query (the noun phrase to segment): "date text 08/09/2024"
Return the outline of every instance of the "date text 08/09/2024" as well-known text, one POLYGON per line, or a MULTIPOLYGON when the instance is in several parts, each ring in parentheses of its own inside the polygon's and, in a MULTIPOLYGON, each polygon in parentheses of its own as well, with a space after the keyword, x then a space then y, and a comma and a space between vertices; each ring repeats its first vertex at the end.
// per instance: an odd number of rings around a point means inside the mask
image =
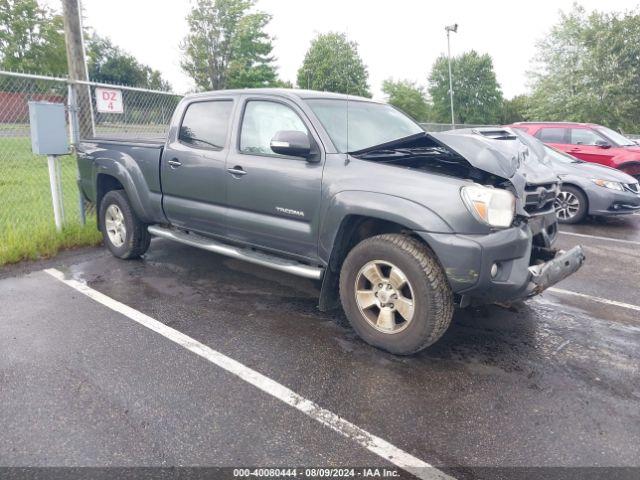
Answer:
POLYGON ((398 470, 386 468, 371 468, 366 467, 362 468, 261 468, 239 468, 233 470, 233 478, 240 478, 259 477, 274 478, 355 478, 359 477, 364 478, 394 478, 400 476, 398 470))

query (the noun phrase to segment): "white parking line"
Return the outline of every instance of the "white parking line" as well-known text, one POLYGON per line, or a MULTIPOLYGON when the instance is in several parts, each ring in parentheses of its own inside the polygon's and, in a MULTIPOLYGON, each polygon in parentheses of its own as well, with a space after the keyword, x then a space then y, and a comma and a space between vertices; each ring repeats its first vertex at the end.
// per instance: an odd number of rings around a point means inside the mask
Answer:
POLYGON ((556 293, 564 295, 574 296, 587 299, 596 302, 619 307, 637 311, 640 311, 640 306, 635 305, 593 296, 586 294, 552 287, 547 289, 549 292, 556 293))
POLYGON ((563 231, 559 231, 560 234, 574 236, 578 237, 591 238, 599 240, 611 241, 616 242, 634 245, 640 245, 640 241, 637 241, 622 239, 600 236, 584 234, 563 231))
POLYGON ((217 351, 135 309, 113 299, 76 280, 66 279, 63 273, 55 269, 46 269, 46 273, 88 297, 144 326, 205 359, 268 394, 305 414, 391 463, 423 480, 453 480, 453 478, 429 464, 344 419, 275 381, 217 351))

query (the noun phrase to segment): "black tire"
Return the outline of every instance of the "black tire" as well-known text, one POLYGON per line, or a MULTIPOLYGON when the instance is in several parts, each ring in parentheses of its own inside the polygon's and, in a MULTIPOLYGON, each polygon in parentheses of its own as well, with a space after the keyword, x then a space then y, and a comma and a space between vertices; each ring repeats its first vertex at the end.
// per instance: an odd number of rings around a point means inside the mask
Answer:
POLYGON ((582 222, 586 217, 588 213, 588 200, 584 192, 579 188, 568 185, 561 187, 561 196, 563 192, 570 194, 578 200, 579 204, 578 211, 572 216, 568 218, 561 218, 560 213, 557 211, 558 222, 565 224, 576 224, 582 222))
POLYGON ((124 190, 111 190, 103 198, 100 205, 100 229, 102 233, 105 244, 114 256, 123 259, 132 259, 137 258, 144 254, 149 248, 151 237, 147 230, 147 225, 140 220, 132 209, 127 196, 124 190), (125 230, 124 241, 121 246, 113 243, 107 231, 106 223, 107 219, 107 211, 112 204, 116 206, 122 214, 124 221, 125 230))
MULTIPOLYGON (((344 311, 351 325, 363 340, 372 345, 398 355, 407 355, 415 353, 435 343, 444 333, 450 325, 454 309, 452 293, 444 272, 431 251, 418 240, 401 234, 384 234, 366 239, 354 247, 349 253, 342 266, 340 277, 340 296, 344 311), (356 299, 356 282, 361 279, 360 272, 368 264, 373 261, 391 264, 401 270, 411 287, 413 298, 413 317, 402 330, 392 333, 384 332, 376 329, 361 310, 356 299)), ((379 306, 374 306, 370 312, 374 315, 382 310, 379 306)))

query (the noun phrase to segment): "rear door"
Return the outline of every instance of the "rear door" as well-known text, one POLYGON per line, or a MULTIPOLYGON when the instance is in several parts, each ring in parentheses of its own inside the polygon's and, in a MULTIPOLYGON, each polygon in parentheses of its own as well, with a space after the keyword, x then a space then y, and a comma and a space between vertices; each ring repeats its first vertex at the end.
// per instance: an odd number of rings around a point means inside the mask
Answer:
POLYGON ((229 236, 235 240, 307 259, 317 259, 317 238, 322 177, 324 155, 319 140, 306 116, 294 103, 284 99, 273 97, 248 96, 244 98, 238 127, 234 129, 233 147, 227 158, 227 202, 229 208, 227 222, 229 236), (270 142, 276 132, 282 130, 292 130, 301 131, 309 135, 314 155, 310 160, 304 158, 278 155, 269 148, 270 142))
POLYGON ((569 129, 564 127, 553 127, 542 127, 535 133, 535 137, 544 143, 554 147, 560 150, 568 153, 572 146, 569 144, 569 129))
POLYGON ((611 142, 595 131, 589 128, 571 128, 570 133, 570 147, 568 153, 582 160, 609 166, 611 163, 611 159, 614 155, 611 146, 611 142), (603 147, 602 144, 609 144, 608 148, 603 147), (597 145, 599 141, 602 145, 597 145))
POLYGON ((233 116, 234 102, 232 98, 218 98, 205 100, 196 100, 189 104, 185 109, 176 132, 172 132, 173 137, 165 148, 161 164, 161 180, 163 195, 163 207, 166 216, 173 225, 183 228, 215 235, 225 235, 224 222, 226 210, 226 175, 225 161, 229 151, 229 127, 233 116))

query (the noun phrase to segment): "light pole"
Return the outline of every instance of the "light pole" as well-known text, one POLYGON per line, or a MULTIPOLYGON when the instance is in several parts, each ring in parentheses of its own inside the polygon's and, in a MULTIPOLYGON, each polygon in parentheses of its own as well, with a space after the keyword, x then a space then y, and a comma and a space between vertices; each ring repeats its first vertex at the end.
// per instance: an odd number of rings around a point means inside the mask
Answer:
POLYGON ((450 42, 450 32, 456 33, 458 28, 458 23, 444 27, 447 33, 448 55, 449 81, 450 86, 449 90, 450 96, 451 120, 452 128, 455 128, 454 111, 453 97, 454 95, 452 81, 451 59, 450 42))

